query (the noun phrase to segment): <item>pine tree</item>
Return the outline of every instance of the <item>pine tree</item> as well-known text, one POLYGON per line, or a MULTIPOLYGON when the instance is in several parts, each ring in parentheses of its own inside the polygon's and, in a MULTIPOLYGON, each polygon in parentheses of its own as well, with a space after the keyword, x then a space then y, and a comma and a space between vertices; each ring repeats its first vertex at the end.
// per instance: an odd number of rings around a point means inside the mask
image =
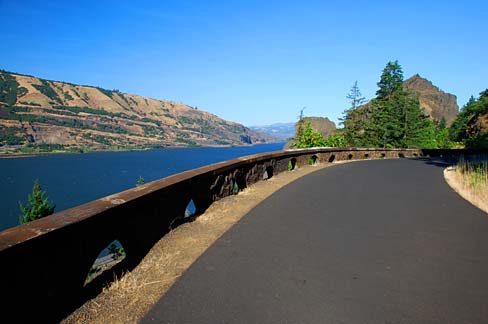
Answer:
POLYGON ((297 139, 303 136, 303 130, 304 132, 303 125, 304 111, 306 107, 303 107, 300 111, 300 113, 298 117, 297 127, 296 132, 296 137, 297 139))
POLYGON ((388 62, 382 74, 378 83, 379 88, 377 92, 377 97, 373 101, 373 105, 371 123, 367 133, 367 137, 373 146, 388 147, 421 147, 426 148, 435 147, 435 129, 432 123, 422 112, 418 98, 403 89, 403 71, 397 60, 394 62, 388 62))
POLYGON ((345 97, 350 100, 351 105, 349 110, 353 110, 357 108, 365 102, 365 98, 362 95, 360 90, 358 86, 358 82, 356 80, 354 84, 351 88, 350 93, 345 97))
POLYGON ((363 124, 364 118, 363 112, 358 109, 365 102, 365 98, 362 95, 358 86, 358 82, 356 80, 355 82, 346 98, 350 100, 350 108, 345 110, 343 113, 344 117, 340 119, 341 122, 344 127, 344 131, 343 138, 344 136, 345 145, 353 147, 356 146, 360 146, 360 142, 361 133, 364 128, 363 124))
POLYGON ((396 91, 403 89, 403 72, 397 60, 393 62, 389 61, 383 71, 380 80, 377 84, 379 88, 376 93, 379 99, 389 99, 393 94, 396 91))
POLYGON ((47 197, 45 198, 46 193, 42 189, 40 185, 38 180, 36 179, 33 186, 32 190, 32 194, 28 194, 28 203, 25 207, 21 202, 19 203, 22 214, 19 220, 21 224, 24 224, 37 219, 50 215, 54 212, 55 206, 50 204, 47 197))

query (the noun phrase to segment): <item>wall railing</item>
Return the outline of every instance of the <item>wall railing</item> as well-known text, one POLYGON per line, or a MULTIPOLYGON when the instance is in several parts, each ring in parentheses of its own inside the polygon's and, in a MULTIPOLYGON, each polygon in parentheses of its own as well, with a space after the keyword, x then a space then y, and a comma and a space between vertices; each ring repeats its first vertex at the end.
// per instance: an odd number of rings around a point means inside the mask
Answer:
POLYGON ((14 318, 16 322, 32 319, 37 322, 58 321, 91 296, 96 295, 107 276, 86 285, 87 275, 100 252, 116 239, 121 243, 126 253, 126 259, 113 269, 114 273, 133 268, 169 230, 185 220, 185 211, 190 201, 194 203, 197 215, 202 213, 216 200, 235 194, 256 182, 270 178, 274 175, 311 163, 327 163, 344 160, 459 155, 470 151, 452 150, 379 149, 352 149, 317 148, 280 151, 243 157, 198 168, 161 179, 78 206, 29 223, 0 232, 0 284, 3 303, 1 316, 14 318))

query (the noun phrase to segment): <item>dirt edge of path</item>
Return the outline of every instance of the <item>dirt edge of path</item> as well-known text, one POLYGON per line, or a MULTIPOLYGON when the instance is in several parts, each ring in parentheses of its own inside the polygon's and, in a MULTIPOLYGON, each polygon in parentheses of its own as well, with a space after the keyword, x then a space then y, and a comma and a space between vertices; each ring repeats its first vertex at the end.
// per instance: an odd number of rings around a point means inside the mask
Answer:
POLYGON ((157 243, 136 268, 117 279, 99 295, 86 303, 62 321, 62 323, 137 323, 150 309, 169 289, 178 278, 223 234, 256 206, 281 188, 302 177, 311 173, 333 165, 353 161, 341 161, 333 163, 326 163, 318 165, 301 167, 289 172, 285 172, 275 175, 269 180, 256 183, 242 191, 237 195, 227 197, 213 203, 205 213, 201 215, 193 222, 182 225, 167 234, 157 243))
POLYGON ((470 203, 483 211, 488 214, 488 201, 482 198, 475 194, 468 188, 464 185, 462 177, 458 173, 454 167, 449 167, 444 170, 444 177, 448 185, 457 193, 464 199, 470 203))

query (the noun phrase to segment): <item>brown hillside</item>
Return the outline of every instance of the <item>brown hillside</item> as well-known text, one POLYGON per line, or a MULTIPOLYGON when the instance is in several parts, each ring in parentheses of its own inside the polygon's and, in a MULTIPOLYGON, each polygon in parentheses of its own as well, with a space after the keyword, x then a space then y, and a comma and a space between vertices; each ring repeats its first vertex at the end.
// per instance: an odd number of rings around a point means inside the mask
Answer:
POLYGON ((198 145, 207 146, 230 145, 245 145, 275 141, 272 137, 252 131, 240 124, 224 120, 212 114, 181 103, 155 99, 122 93, 116 90, 107 90, 96 87, 76 85, 62 82, 45 80, 33 77, 0 71, 0 145, 46 144, 59 144, 71 147, 86 147, 91 148, 121 146, 125 147, 138 146, 179 146, 198 145))

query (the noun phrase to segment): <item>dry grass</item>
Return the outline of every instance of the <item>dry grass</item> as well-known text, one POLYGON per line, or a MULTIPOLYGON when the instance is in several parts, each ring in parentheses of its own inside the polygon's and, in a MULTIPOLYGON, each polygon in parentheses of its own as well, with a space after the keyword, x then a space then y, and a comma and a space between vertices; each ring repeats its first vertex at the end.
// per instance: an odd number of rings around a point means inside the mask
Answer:
POLYGON ((169 233, 158 242, 139 265, 135 269, 116 280, 97 297, 87 302, 76 311, 65 319, 63 323, 137 323, 151 307, 156 303, 191 264, 215 241, 254 207, 280 188, 305 175, 332 164, 325 164, 317 166, 307 166, 290 172, 286 172, 276 175, 268 181, 261 181, 244 190, 237 195, 228 197, 214 203, 204 214, 197 218, 194 222, 182 225, 169 233))
POLYGON ((469 161, 462 159, 457 165, 445 169, 444 175, 449 185, 465 199, 482 210, 488 213, 488 157, 484 156, 485 157, 478 157, 469 161))

